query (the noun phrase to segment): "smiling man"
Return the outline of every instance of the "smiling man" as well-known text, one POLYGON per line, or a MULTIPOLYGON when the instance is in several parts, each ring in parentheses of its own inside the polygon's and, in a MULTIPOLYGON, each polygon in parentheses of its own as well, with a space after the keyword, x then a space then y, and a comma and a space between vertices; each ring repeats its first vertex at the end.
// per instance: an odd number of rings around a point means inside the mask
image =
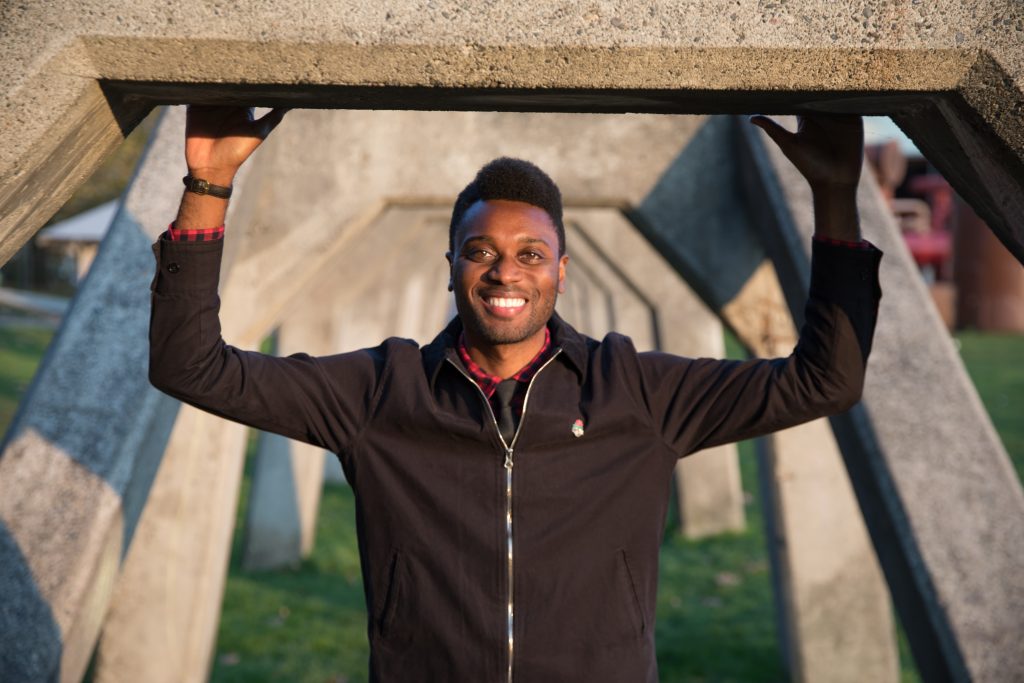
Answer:
POLYGON ((373 681, 656 682, 654 631, 658 554, 676 459, 709 446, 752 437, 846 409, 859 399, 877 311, 879 251, 860 238, 854 198, 862 161, 862 134, 859 118, 807 118, 793 134, 764 117, 754 117, 809 181, 813 190, 816 229, 806 321, 792 356, 772 360, 726 361, 637 352, 628 338, 611 333, 601 341, 582 336, 554 313, 556 297, 567 286, 567 264, 560 192, 549 177, 529 162, 502 158, 485 165, 454 203, 447 256, 458 314, 434 340, 422 348, 409 340, 387 339, 378 347, 331 356, 276 358, 231 347, 220 338, 217 291, 227 196, 234 173, 283 116, 276 111, 257 121, 244 109, 192 108, 186 132, 187 188, 177 219, 157 243, 151 331, 151 381, 172 396, 231 419, 321 446, 337 454, 355 492, 373 681))

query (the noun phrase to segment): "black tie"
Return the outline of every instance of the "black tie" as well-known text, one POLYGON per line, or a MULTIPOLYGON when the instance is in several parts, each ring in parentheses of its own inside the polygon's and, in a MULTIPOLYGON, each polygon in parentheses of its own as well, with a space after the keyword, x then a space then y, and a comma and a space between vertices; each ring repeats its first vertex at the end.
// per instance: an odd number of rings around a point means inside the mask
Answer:
POLYGON ((506 379, 498 384, 495 392, 498 402, 497 424, 500 432, 505 441, 506 445, 510 446, 515 435, 515 417, 511 402, 517 387, 518 382, 513 379, 506 379))

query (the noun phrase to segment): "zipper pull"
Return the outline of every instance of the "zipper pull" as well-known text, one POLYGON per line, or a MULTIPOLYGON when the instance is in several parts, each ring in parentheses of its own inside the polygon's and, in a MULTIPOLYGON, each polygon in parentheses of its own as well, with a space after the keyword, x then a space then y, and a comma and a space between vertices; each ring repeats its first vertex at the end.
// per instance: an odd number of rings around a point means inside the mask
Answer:
POLYGON ((507 470, 511 470, 513 466, 513 462, 512 457, 513 452, 510 448, 506 450, 506 454, 505 459, 504 466, 507 470))

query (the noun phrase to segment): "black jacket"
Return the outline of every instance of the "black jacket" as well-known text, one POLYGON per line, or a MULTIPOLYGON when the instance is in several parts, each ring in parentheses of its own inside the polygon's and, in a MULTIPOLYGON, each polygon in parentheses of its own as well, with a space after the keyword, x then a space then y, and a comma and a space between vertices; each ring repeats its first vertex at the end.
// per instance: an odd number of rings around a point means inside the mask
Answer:
POLYGON ((724 361, 637 352, 628 338, 613 333, 599 341, 582 336, 556 316, 550 323, 556 355, 534 376, 512 452, 505 448, 482 393, 463 371, 454 348, 460 326, 457 318, 427 347, 392 337, 377 347, 326 357, 272 357, 228 347, 219 336, 217 285, 221 242, 181 243, 160 240, 155 247, 158 259, 151 326, 151 382, 163 391, 218 415, 325 447, 338 454, 355 494, 374 681, 508 681, 510 654, 515 682, 656 682, 654 619, 659 549, 676 458, 706 447, 759 435, 848 408, 859 399, 880 293, 876 279, 880 254, 815 243, 807 320, 793 356, 774 360, 724 361))

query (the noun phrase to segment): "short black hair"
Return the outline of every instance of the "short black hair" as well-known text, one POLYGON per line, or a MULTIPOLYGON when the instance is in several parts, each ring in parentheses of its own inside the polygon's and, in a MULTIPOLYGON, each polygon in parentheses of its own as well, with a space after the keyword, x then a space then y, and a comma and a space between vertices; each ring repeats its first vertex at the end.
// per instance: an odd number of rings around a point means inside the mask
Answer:
POLYGON ((484 165, 477 173, 475 178, 459 194, 454 204, 449 231, 449 250, 454 251, 455 234, 467 210, 478 201, 499 199, 524 202, 543 209, 550 217, 556 230, 560 255, 565 253, 565 233, 562 218, 562 200, 559 188, 545 172, 529 161, 507 157, 500 157, 484 165))

